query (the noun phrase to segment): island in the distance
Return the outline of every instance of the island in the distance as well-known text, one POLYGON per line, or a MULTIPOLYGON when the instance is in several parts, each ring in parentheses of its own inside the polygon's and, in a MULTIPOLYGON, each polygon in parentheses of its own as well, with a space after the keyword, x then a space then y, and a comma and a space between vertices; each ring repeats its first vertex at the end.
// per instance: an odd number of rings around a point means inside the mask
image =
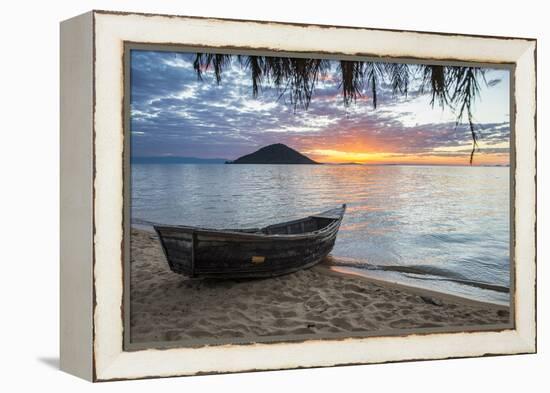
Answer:
POLYGON ((225 162, 228 164, 313 164, 317 165, 319 163, 291 148, 281 143, 268 145, 250 154, 240 157, 235 160, 225 162))

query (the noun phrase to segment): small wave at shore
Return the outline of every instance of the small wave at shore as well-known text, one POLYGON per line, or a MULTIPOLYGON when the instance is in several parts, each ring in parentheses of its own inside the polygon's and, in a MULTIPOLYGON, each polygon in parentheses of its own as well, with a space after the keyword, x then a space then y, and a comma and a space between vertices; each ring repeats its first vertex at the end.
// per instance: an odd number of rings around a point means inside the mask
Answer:
MULTIPOLYGON (((445 285, 440 285, 445 282, 457 284, 461 286, 473 287, 485 291, 489 291, 498 293, 508 296, 510 289, 505 286, 479 281, 469 279, 457 272, 438 267, 426 265, 378 265, 359 260, 355 260, 351 258, 329 257, 326 263, 331 267, 335 267, 337 271, 368 276, 377 275, 379 278, 387 275, 388 279, 392 278, 422 287, 427 286, 433 288, 442 289, 446 293, 445 285), (399 279, 404 277, 404 281, 399 279)), ((448 292, 453 292, 452 289, 448 292)))

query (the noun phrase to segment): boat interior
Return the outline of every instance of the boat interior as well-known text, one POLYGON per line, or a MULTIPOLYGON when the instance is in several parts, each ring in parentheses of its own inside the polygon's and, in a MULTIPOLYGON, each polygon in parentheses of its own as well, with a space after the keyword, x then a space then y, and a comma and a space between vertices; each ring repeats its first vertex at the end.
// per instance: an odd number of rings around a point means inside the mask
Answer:
POLYGON ((346 207, 344 204, 341 208, 333 209, 328 211, 304 218, 296 220, 275 224, 262 228, 234 229, 227 229, 227 231, 234 232, 259 234, 270 235, 299 234, 312 233, 323 229, 335 222, 341 220, 346 207))

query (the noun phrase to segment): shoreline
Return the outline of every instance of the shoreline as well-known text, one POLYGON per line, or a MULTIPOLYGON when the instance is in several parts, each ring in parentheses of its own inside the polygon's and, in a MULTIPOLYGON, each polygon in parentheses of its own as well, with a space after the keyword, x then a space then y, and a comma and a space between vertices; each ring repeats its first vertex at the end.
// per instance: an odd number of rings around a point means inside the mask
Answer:
MULTIPOLYGON (((390 287, 395 287, 407 291, 416 293, 420 295, 439 297, 453 301, 458 301, 467 304, 491 307, 496 307, 500 309, 510 309, 509 305, 485 300, 480 300, 451 293, 405 283, 387 279, 374 277, 370 276, 367 271, 355 272, 350 270, 346 264, 351 261, 357 264, 358 260, 348 257, 334 256, 329 254, 325 260, 311 268, 322 268, 327 269, 329 273, 341 274, 345 276, 349 276, 360 277, 371 282, 390 287), (335 269, 342 269, 348 271, 338 271, 335 269)), ((155 234, 152 224, 146 221, 132 224, 130 229, 145 232, 151 234, 155 234)))
POLYGON ((337 335, 378 335, 397 334, 415 329, 455 329, 489 328, 510 323, 510 312, 505 307, 474 301, 423 289, 407 288, 401 285, 333 271, 325 264, 283 276, 266 279, 221 281, 190 279, 170 271, 155 233, 132 228, 130 272, 130 339, 132 344, 172 342, 189 343, 199 341, 237 341, 255 337, 261 340, 274 340, 290 336, 297 338, 325 337, 337 335))
MULTIPOLYGON (((380 279, 357 273, 333 270, 332 267, 339 267, 321 263, 313 268, 326 269, 328 274, 332 274, 346 276, 354 276, 364 280, 370 282, 387 287, 401 290, 423 296, 438 298, 454 302, 458 302, 466 305, 470 305, 480 307, 484 307, 493 308, 497 310, 509 310, 510 307, 507 305, 485 301, 477 300, 440 291, 405 284, 394 281, 380 279)), ((333 259, 338 260, 338 257, 333 257, 333 259)))

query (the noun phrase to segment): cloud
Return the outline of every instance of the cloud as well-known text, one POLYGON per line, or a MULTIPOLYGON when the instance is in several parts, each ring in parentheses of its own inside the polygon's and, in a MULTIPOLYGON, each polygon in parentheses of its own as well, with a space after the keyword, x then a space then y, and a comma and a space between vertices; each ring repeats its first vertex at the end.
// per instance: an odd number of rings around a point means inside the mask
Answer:
MULTIPOLYGON (((354 106, 344 107, 339 88, 339 78, 335 64, 317 87, 308 110, 294 109, 281 93, 271 85, 265 84, 257 98, 253 98, 250 77, 236 62, 222 74, 222 82, 218 85, 210 71, 203 73, 203 81, 199 81, 193 69, 194 54, 132 50, 131 58, 131 110, 132 154, 136 156, 188 156, 233 159, 268 144, 281 142, 303 151, 341 149, 365 153, 386 152, 401 154, 427 154, 441 148, 456 146, 471 147, 472 142, 469 129, 464 125, 456 125, 448 116, 441 118, 437 111, 420 116, 420 112, 430 110, 427 97, 414 92, 407 97, 394 97, 389 85, 382 83, 377 93, 378 108, 373 110, 370 92, 366 91, 354 106)), ((510 134, 508 120, 504 118, 497 121, 478 124, 480 138, 488 147, 507 142, 510 134)), ((460 154, 470 155, 468 151, 460 154)))

